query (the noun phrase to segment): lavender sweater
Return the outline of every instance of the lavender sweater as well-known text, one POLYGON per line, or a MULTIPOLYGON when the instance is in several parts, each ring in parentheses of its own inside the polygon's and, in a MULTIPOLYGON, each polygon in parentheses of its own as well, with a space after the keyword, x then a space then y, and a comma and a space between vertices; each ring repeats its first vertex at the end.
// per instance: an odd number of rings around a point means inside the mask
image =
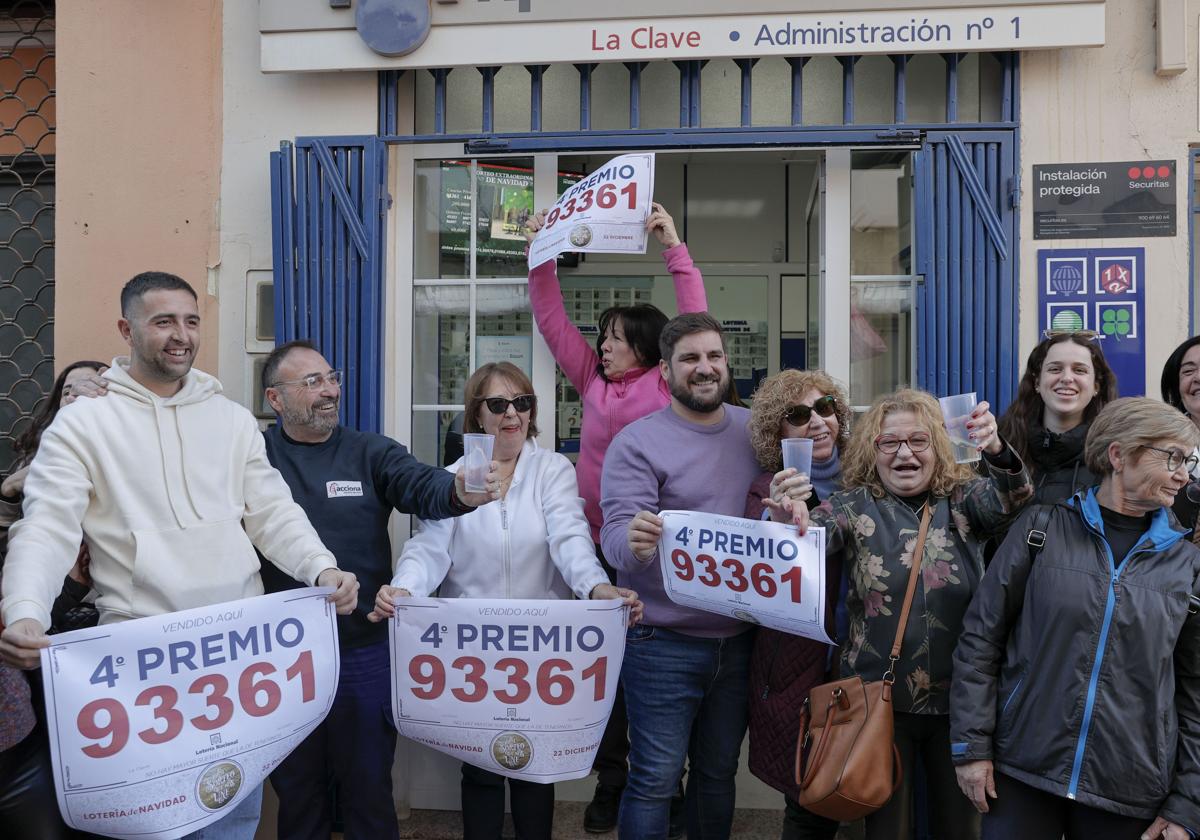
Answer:
POLYGON ((618 571, 618 584, 636 589, 645 606, 644 623, 700 637, 730 637, 747 629, 744 623, 712 613, 675 605, 664 593, 657 551, 648 563, 635 558, 627 543, 628 524, 640 510, 658 511, 671 509, 699 511, 741 517, 745 509, 746 489, 760 472, 746 429, 750 411, 725 404, 723 421, 710 426, 692 424, 674 413, 670 406, 629 424, 614 439, 604 459, 601 487, 601 506, 604 518, 600 541, 607 561, 618 571))

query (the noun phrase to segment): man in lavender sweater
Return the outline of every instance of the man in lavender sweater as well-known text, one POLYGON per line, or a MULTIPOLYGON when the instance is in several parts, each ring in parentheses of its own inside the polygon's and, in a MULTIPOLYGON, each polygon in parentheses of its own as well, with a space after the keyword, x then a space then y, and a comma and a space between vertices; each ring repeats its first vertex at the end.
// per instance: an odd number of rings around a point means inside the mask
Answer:
POLYGON ((671 405, 628 425, 612 442, 604 462, 601 487, 602 547, 622 586, 636 587, 645 606, 643 623, 629 630, 622 673, 629 722, 630 768, 619 814, 619 836, 631 840, 661 840, 667 836, 669 804, 686 757, 690 757, 687 791, 687 836, 693 840, 729 838, 734 808, 737 762, 747 723, 748 670, 753 636, 748 625, 722 616, 676 605, 667 598, 662 584, 657 544, 662 532, 661 510, 678 509, 741 516, 747 489, 759 471, 746 429, 750 411, 722 403, 731 381, 720 324, 706 313, 687 313, 669 321, 661 333, 661 373, 671 392, 671 405))

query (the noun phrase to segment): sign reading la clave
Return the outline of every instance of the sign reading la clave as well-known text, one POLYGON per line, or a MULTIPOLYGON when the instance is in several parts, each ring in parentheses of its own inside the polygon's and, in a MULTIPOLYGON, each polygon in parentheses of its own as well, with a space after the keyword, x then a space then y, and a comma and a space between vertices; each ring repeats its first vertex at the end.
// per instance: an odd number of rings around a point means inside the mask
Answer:
MULTIPOLYGON (((616 61, 683 60, 801 56, 1010 51, 1104 45, 1105 3, 1086 0, 1021 4, 982 3, 974 5, 936 0, 906 8, 906 3, 865 2, 850 11, 831 1, 823 11, 815 3, 745 2, 734 5, 703 0, 649 4, 612 0, 605 4, 582 4, 567 0, 519 3, 463 0, 433 4, 431 17, 396 14, 363 16, 344 11, 306 6, 317 0, 260 0, 261 66, 266 72, 541 64, 616 61), (421 32, 403 31, 420 25, 421 32)), ((373 7, 403 7, 423 0, 360 0, 373 7)))
POLYGON ((1034 239, 1074 239, 1166 237, 1176 235, 1176 164, 1170 160, 1033 165, 1034 239))

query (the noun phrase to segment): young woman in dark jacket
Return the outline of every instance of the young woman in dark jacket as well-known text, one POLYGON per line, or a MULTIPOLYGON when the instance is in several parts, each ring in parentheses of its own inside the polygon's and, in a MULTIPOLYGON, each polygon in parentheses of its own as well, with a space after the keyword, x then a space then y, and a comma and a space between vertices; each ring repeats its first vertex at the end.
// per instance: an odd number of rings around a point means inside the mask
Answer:
POLYGON ((1188 541, 1168 509, 1195 464, 1200 432, 1186 417, 1165 404, 1145 398, 1126 398, 1109 403, 1093 422, 1085 450, 1086 465, 1102 482, 1053 507, 1033 506, 1014 524, 972 600, 955 654, 950 701, 951 751, 962 790, 983 814, 983 839, 1161 838, 1185 840, 1200 828, 1200 618, 1189 610, 1189 596, 1200 595, 1200 551, 1188 541))
POLYGON ((999 433, 1015 450, 1031 474, 1035 489, 1035 503, 1051 503, 1068 498, 1078 490, 1093 486, 1097 481, 1084 462, 1082 455, 1089 425, 1102 408, 1118 396, 1116 376, 1106 362, 1096 339, 1080 333, 1053 334, 1038 344, 1031 353, 1015 399, 999 421, 999 433))

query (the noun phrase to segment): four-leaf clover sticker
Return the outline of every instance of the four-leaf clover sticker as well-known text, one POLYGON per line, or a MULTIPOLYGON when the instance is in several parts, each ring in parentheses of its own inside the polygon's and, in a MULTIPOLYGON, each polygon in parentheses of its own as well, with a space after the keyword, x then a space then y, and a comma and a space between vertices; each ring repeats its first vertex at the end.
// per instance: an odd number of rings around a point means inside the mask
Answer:
POLYGON ((1102 311, 1100 329, 1103 335, 1119 339, 1129 336, 1133 328, 1131 311, 1127 308, 1108 308, 1102 311))

